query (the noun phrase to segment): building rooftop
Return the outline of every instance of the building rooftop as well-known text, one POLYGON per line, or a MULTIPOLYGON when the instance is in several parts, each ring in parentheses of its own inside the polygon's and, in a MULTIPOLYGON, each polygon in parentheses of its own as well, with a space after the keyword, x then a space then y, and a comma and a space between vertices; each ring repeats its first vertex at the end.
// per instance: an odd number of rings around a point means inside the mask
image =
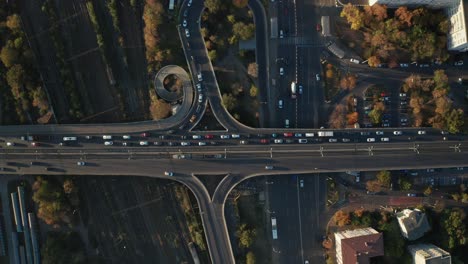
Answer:
POLYGON ((362 228, 364 229, 348 230, 336 233, 335 234, 335 238, 341 241, 336 244, 341 246, 341 249, 336 251, 341 253, 340 263, 347 264, 365 264, 370 262, 370 258, 384 255, 383 235, 372 228, 362 228))
POLYGON ((396 214, 403 236, 409 240, 413 240, 417 239, 421 237, 430 230, 430 227, 425 214, 417 209, 412 210, 410 209, 406 209, 396 214))
POLYGON ((451 254, 442 249, 434 245, 430 244, 417 244, 415 245, 411 245, 407 247, 413 257, 415 263, 440 264, 451 264, 451 254))

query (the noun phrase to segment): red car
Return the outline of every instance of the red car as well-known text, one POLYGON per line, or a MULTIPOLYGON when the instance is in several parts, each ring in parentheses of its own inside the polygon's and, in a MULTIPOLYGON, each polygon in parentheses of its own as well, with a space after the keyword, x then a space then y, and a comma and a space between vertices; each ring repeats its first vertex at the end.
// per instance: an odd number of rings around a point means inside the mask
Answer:
POLYGON ((289 132, 287 132, 283 134, 285 138, 286 137, 292 137, 293 135, 293 133, 289 132))
POLYGON ((143 137, 149 137, 150 135, 150 133, 146 132, 145 132, 140 135, 143 137))
POLYGON ((210 134, 206 135, 205 134, 205 139, 212 139, 214 136, 210 134))
POLYGON ((319 31, 323 30, 322 29, 322 28, 321 24, 317 24, 316 26, 316 30, 319 31))
POLYGON ((36 142, 33 142, 32 141, 31 146, 36 147, 38 147, 40 144, 36 142))
POLYGON ((265 144, 269 143, 268 142, 268 140, 266 139, 262 139, 261 138, 260 143, 265 144))

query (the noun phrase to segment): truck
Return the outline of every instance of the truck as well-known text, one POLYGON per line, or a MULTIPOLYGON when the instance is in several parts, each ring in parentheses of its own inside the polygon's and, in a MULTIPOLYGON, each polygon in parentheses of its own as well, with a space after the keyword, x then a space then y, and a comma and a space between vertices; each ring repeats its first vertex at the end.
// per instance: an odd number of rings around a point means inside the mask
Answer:
POLYGON ((297 83, 293 82, 291 84, 291 97, 292 99, 296 99, 296 91, 297 93, 296 88, 296 84, 297 83))
POLYGON ((333 137, 334 133, 333 135, 333 131, 319 131, 318 134, 319 137, 333 137))

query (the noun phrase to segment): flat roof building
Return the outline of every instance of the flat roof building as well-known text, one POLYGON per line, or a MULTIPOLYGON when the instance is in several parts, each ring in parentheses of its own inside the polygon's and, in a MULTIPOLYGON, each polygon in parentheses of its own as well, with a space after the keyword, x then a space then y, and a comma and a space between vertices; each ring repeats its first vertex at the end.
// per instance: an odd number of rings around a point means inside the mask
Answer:
POLYGON ((382 233, 378 233, 375 229, 369 227, 360 229, 350 230, 335 233, 336 251, 337 264, 366 264, 370 263, 370 258, 384 255, 384 250, 383 237, 382 233))
POLYGON ((413 264, 451 264, 451 257, 450 253, 446 252, 446 251, 434 245, 430 244, 417 244, 408 246, 408 249, 413 258, 413 264))

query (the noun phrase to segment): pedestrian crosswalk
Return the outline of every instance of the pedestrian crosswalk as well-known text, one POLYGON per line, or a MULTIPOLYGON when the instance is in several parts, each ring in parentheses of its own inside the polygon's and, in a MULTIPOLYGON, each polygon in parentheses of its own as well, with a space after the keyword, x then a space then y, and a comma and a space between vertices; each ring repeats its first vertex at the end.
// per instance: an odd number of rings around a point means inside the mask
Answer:
POLYGON ((324 47, 326 43, 324 43, 318 39, 313 39, 309 37, 286 37, 288 38, 278 39, 278 44, 281 46, 286 46, 293 45, 291 46, 310 47, 324 47))

